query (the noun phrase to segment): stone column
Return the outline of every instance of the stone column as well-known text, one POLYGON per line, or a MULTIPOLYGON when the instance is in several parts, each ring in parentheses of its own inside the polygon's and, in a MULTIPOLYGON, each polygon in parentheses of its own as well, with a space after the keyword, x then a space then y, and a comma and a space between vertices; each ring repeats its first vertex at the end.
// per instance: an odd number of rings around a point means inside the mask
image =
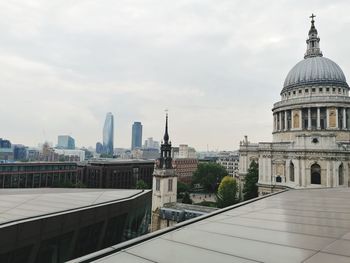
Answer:
POLYGON ((330 109, 326 108, 326 129, 330 128, 329 127, 329 110, 330 109))
POLYGON ((327 187, 331 187, 331 171, 330 164, 330 160, 327 160, 327 164, 326 177, 326 185, 327 187))
POLYGON ((343 108, 343 129, 345 130, 347 129, 346 125, 347 127, 346 118, 346 108, 343 108))
POLYGON ((285 170, 286 168, 285 173, 285 181, 286 183, 288 182, 289 184, 290 180, 290 161, 288 158, 286 161, 285 170))
POLYGON ((281 132, 282 128, 282 112, 277 113, 279 114, 279 129, 281 132))
POLYGON ((307 129, 310 130, 311 130, 311 108, 308 108, 308 125, 307 129))
POLYGON ((317 107, 317 129, 321 129, 320 124, 320 109, 321 108, 317 107))
POLYGON ((284 111, 284 117, 285 129, 283 130, 287 131, 288 130, 287 123, 287 111, 284 111))

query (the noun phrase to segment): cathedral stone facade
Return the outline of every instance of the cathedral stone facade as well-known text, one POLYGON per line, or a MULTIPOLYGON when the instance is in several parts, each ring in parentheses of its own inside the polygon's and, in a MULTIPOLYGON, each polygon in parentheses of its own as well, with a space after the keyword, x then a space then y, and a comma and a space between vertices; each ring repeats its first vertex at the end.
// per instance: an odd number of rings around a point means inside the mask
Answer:
POLYGON ((307 50, 302 61, 298 63, 291 69, 286 78, 281 93, 281 100, 273 105, 273 141, 254 144, 249 142, 246 137, 240 144, 240 175, 242 179, 246 175, 250 162, 255 159, 259 164, 259 194, 266 194, 282 188, 346 187, 350 185, 349 169, 350 163, 350 105, 349 88, 342 70, 335 62, 323 56, 319 46, 320 40, 315 25, 313 14, 307 41, 307 50))

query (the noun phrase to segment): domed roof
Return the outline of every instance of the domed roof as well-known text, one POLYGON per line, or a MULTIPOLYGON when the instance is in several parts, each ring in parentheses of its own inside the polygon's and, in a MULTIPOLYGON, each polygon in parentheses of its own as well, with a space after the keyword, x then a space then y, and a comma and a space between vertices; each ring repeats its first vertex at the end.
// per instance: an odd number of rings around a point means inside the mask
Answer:
POLYGON ((298 63, 291 69, 286 78, 284 83, 284 87, 282 92, 288 89, 299 86, 310 85, 335 85, 348 88, 348 84, 346 83, 346 79, 344 74, 340 67, 336 63, 329 59, 321 56, 315 56, 313 57, 308 57, 298 63))
POLYGON ((309 36, 306 41, 307 45, 307 49, 303 60, 296 64, 290 71, 287 76, 285 80, 283 89, 282 93, 292 88, 300 86, 313 85, 336 85, 334 86, 349 88, 344 74, 340 67, 336 63, 329 59, 324 57, 320 49, 320 38, 318 37, 318 33, 314 23, 315 23, 314 19, 315 15, 313 14, 310 16, 311 20, 311 27, 309 31, 309 36))

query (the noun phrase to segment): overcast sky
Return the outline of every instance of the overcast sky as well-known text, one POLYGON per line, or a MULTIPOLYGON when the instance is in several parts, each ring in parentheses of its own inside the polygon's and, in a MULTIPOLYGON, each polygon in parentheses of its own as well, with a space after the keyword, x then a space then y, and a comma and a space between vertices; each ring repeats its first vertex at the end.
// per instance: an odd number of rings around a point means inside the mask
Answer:
POLYGON ((316 13, 316 27, 321 38, 321 49, 324 55, 339 64, 348 78, 350 73, 350 15, 350 1, 282 1, 246 0, 242 1, 226 0, 65 0, 2 0, 0 4, 0 137, 7 138, 12 142, 34 146, 46 140, 56 144, 58 134, 69 134, 74 137, 78 146, 94 146, 96 142, 102 140, 102 129, 106 113, 113 112, 115 122, 115 147, 131 147, 131 126, 134 121, 141 121, 143 125, 143 138, 152 137, 160 141, 164 127, 164 109, 169 109, 169 134, 174 145, 189 144, 199 150, 225 150, 236 149, 245 134, 252 141, 270 141, 272 137, 272 105, 278 101, 285 77, 290 69, 303 58, 306 47, 305 42, 310 25, 309 15, 316 13))

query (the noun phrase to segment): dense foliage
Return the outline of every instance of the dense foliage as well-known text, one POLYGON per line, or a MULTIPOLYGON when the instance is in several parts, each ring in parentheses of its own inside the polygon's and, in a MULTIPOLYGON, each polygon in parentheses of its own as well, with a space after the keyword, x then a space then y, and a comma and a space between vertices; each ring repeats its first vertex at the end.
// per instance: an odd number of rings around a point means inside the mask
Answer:
POLYGON ((217 196, 217 204, 219 208, 223 208, 234 204, 238 202, 237 194, 238 188, 237 182, 234 178, 229 176, 225 176, 222 180, 219 186, 217 196))
POLYGON ((191 198, 190 199, 190 195, 187 191, 184 195, 183 200, 182 198, 182 203, 188 204, 192 204, 193 202, 191 198))
POLYGON ((142 180, 138 180, 136 184, 136 189, 149 189, 149 188, 146 182, 142 180))
POLYGON ((200 163, 198 166, 196 171, 194 172, 192 180, 192 184, 199 184, 207 191, 212 192, 216 192, 219 184, 223 177, 224 177, 228 174, 225 168, 219 164, 215 163, 200 163))
POLYGON ((258 176, 258 164, 253 160, 250 164, 247 175, 246 174, 243 190, 243 198, 244 200, 248 200, 254 198, 258 196, 258 186, 257 186, 259 174, 258 176))

